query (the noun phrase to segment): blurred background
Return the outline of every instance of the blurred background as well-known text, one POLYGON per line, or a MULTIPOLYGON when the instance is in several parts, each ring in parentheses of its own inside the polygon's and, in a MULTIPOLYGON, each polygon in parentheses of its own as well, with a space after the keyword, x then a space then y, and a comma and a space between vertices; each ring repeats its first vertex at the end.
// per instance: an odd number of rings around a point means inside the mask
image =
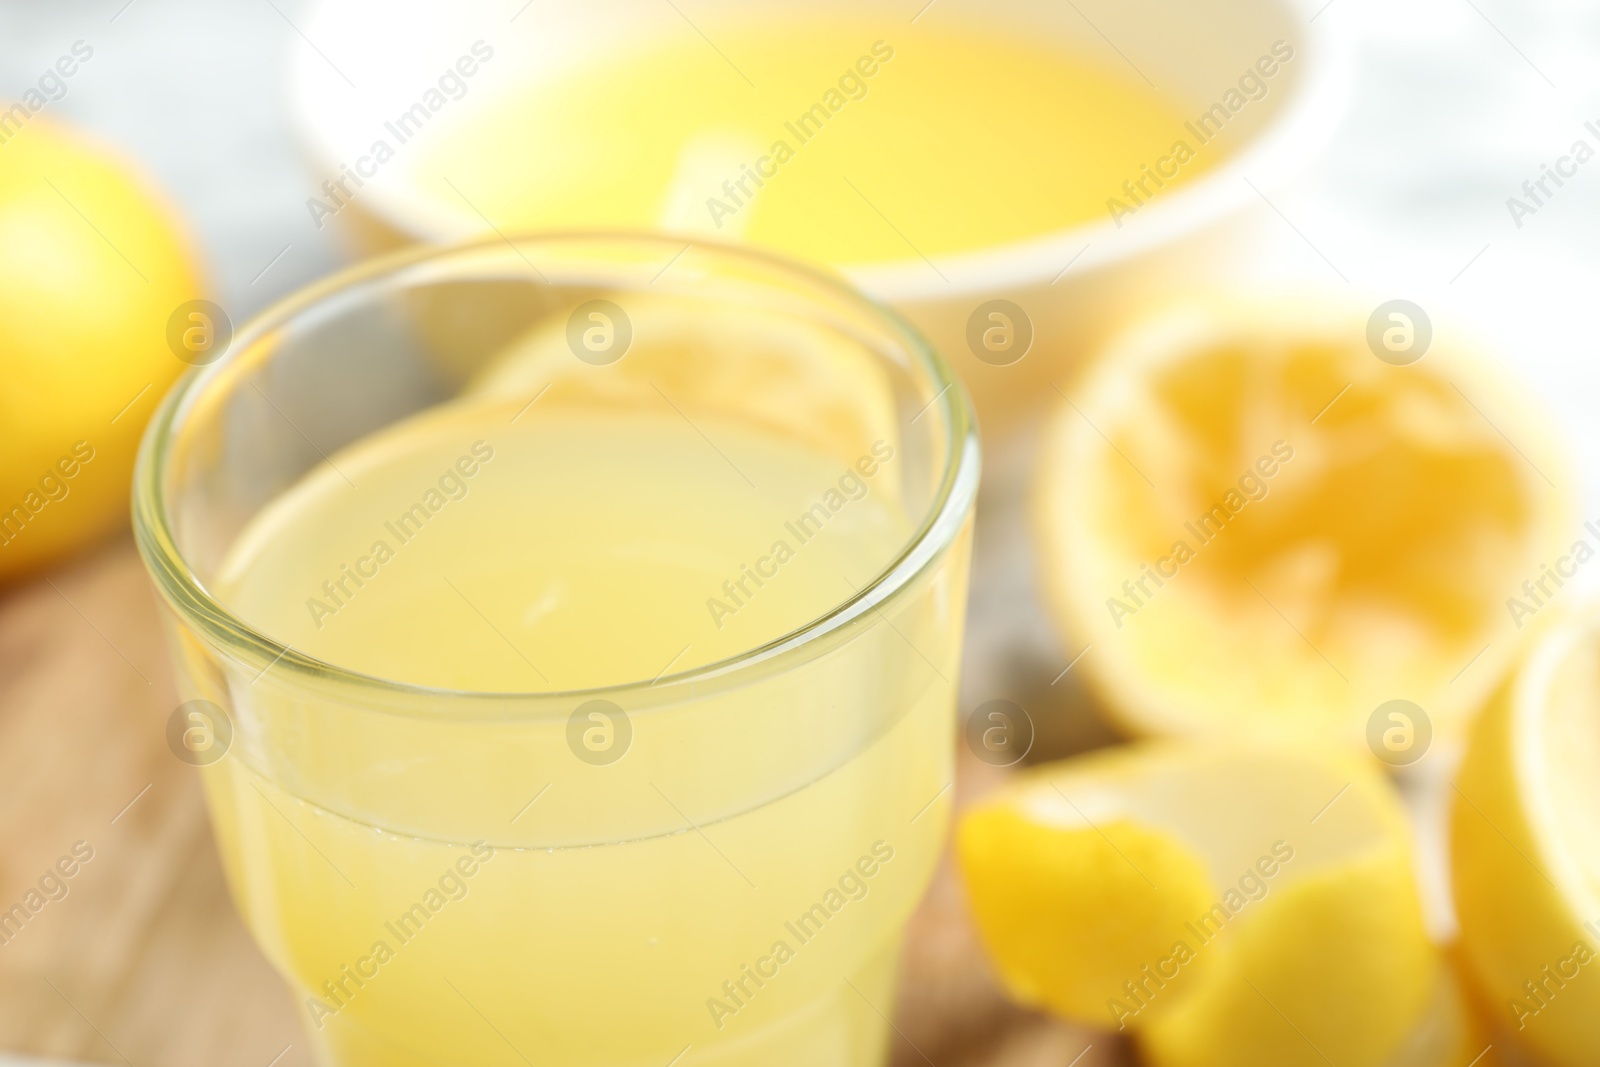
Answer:
MULTIPOLYGON (((1593 309, 1600 276, 1600 165, 1586 167, 1520 227, 1506 203, 1549 164, 1600 122, 1600 6, 1575 0, 1330 0, 1295 9, 1308 40, 1328 42, 1343 104, 1314 155, 1225 221, 1226 252, 1209 281, 1242 289, 1311 287, 1367 305, 1402 298, 1481 336, 1551 410, 1573 453, 1586 517, 1600 474, 1600 371, 1593 309)), ((225 893, 194 772, 171 758, 160 734, 175 700, 148 582, 125 529, 0 590, 0 900, 17 899, 67 840, 92 840, 97 856, 68 896, 14 943, 0 946, 0 1048, 19 1056, 161 1067, 296 1067, 309 1063, 288 996, 245 933, 225 893)), ((116 147, 152 175, 198 242, 214 298, 235 324, 358 257, 358 245, 340 225, 315 226, 305 207, 323 177, 295 135, 287 78, 309 47, 336 68, 357 43, 311 39, 311 5, 295 0, 112 0, 69 4, 0 0, 0 106, 18 98, 79 41, 94 50, 47 112, 116 147)), ((1038 595, 1025 506, 1042 411, 984 405, 985 460, 961 711, 1001 698, 1024 706, 1039 733, 1030 763, 1096 748, 1114 739, 1074 672, 1038 595)), ((952 870, 945 869, 913 927, 894 1053, 896 1064, 1106 1064, 1132 1062, 1120 1039, 1007 1005, 981 953, 952 870)), ((1443 864, 1441 791, 1408 786, 1424 842, 1420 874, 1433 928, 1448 938, 1453 923, 1443 864)), ((509 0, 496 12, 506 39, 535 31, 540 1, 509 0)), ((1004 773, 963 753, 962 796, 981 795, 1004 773)), ((938 20, 948 0, 907 4, 907 19, 938 20)))

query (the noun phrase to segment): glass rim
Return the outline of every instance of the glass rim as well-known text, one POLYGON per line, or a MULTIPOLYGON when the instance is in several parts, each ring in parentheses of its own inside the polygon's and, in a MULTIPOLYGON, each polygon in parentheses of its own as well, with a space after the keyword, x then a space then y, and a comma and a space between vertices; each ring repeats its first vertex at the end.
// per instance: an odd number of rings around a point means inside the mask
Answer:
POLYGON ((975 412, 965 387, 951 365, 896 311, 857 291, 838 275, 763 250, 665 233, 575 230, 504 235, 497 232, 454 244, 413 246, 344 268, 273 303, 238 327, 226 353, 215 362, 189 370, 170 388, 143 434, 133 477, 132 510, 135 539, 147 571, 175 613, 215 645, 239 658, 267 663, 256 679, 283 665, 315 684, 339 683, 434 701, 577 702, 648 690, 664 696, 683 687, 735 674, 801 650, 884 603, 939 561, 960 532, 975 499, 980 461, 975 412), (515 254, 564 243, 659 246, 669 255, 681 255, 685 244, 724 259, 753 263, 793 277, 872 316, 913 359, 912 372, 928 381, 936 394, 923 410, 942 409, 946 454, 937 487, 923 517, 894 554, 863 587, 809 621, 736 654, 659 677, 577 689, 500 691, 427 686, 365 673, 307 654, 258 630, 213 596, 180 550, 173 536, 165 489, 172 452, 197 404, 217 381, 240 370, 244 353, 260 350, 260 342, 341 295, 401 275, 420 266, 480 255, 502 245, 515 254))

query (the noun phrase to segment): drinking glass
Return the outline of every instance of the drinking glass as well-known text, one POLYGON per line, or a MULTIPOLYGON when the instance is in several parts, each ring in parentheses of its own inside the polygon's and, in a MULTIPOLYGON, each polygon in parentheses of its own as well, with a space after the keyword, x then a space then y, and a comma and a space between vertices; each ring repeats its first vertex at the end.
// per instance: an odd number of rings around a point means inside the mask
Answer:
POLYGON ((948 366, 896 316, 830 277, 756 253, 653 236, 579 234, 491 239, 400 253, 310 288, 240 328, 223 356, 194 370, 169 394, 146 434, 134 482, 137 545, 165 605, 182 700, 168 734, 176 752, 199 766, 230 888, 245 922, 300 1004, 319 1062, 340 1067, 435 1065, 872 1065, 884 1062, 902 930, 929 881, 949 829, 957 675, 979 454, 969 399, 948 366), (394 459, 439 426, 449 464, 411 468, 394 459), (696 551, 748 544, 701 567, 721 580, 682 594, 696 551), (524 595, 523 571, 553 567, 545 599, 524 595), (728 637, 764 611, 773 629, 728 637))

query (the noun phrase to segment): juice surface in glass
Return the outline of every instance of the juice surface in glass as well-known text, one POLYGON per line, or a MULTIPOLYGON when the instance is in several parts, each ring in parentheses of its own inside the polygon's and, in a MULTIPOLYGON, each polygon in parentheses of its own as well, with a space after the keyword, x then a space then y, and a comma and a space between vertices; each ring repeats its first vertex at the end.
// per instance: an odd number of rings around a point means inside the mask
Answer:
POLYGON ((896 455, 889 441, 873 441, 861 470, 799 444, 702 418, 694 426, 670 410, 621 416, 531 408, 512 424, 520 405, 458 404, 418 417, 358 443, 269 505, 241 534, 217 578, 218 592, 241 616, 304 652, 363 673, 416 685, 495 692, 575 690, 638 681, 724 659, 801 627, 878 575, 911 533, 910 522, 876 476, 896 455), (832 489, 846 500, 822 522, 807 510, 832 489))
MULTIPOLYGON (((302 472, 264 493, 252 428, 282 420, 320 436, 355 393, 288 387, 296 330, 262 331, 260 344, 210 380, 231 399, 178 405, 203 443, 187 458, 169 459, 172 481, 215 479, 212 496, 255 494, 252 508, 220 507, 205 587, 226 627, 174 596, 185 688, 227 706, 233 745, 205 770, 208 797, 230 884, 251 931, 291 986, 321 1061, 331 1065, 877 1065, 885 1058, 900 934, 931 876, 948 824, 956 673, 966 570, 966 511, 943 512, 942 545, 929 545, 931 483, 950 462, 929 451, 948 386, 873 366, 879 355, 845 330, 801 359, 846 368, 876 396, 825 397, 828 411, 889 413, 824 436, 798 429, 828 423, 797 379, 762 400, 747 382, 733 404, 718 389, 758 358, 748 326, 695 377, 662 322, 700 322, 659 292, 636 302, 632 362, 592 368, 561 349, 553 383, 513 396, 474 377, 449 395, 303 459, 302 472), (227 645, 244 628, 261 637, 259 648, 227 645)), ((537 332, 527 362, 542 378, 548 357, 537 332)), ((796 351, 778 315, 770 348, 796 351)), ((726 332, 739 310, 703 320, 726 332)), ((423 348, 437 325, 414 321, 423 348)), ((434 351, 423 370, 454 365, 434 351)))

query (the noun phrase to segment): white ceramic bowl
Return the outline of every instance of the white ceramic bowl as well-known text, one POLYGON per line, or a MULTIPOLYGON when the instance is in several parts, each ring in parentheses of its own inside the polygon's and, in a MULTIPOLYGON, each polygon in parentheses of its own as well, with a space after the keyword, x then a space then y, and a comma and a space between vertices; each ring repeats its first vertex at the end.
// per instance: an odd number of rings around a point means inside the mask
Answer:
MULTIPOLYGON (((1217 144, 1229 154, 1199 177, 1157 195, 1118 225, 1110 218, 934 259, 936 271, 918 257, 867 264, 830 264, 869 294, 898 308, 960 368, 974 393, 989 436, 1024 423, 1080 360, 1139 309, 1199 282, 1214 284, 1235 255, 1241 215, 1271 213, 1266 200, 1315 155, 1342 114, 1347 91, 1348 50, 1335 18, 1317 19, 1322 0, 935 0, 856 0, 809 5, 814 13, 833 6, 910 40, 925 23, 968 24, 1045 41, 1148 80, 1192 117, 1228 100, 1226 94, 1280 41, 1295 52, 1266 83, 1267 91, 1232 114, 1217 144), (967 344, 968 321, 980 304, 999 297, 1018 304, 1032 320, 1035 341, 1021 361, 1000 367, 980 360, 967 344)), ((295 123, 317 183, 355 164, 392 121, 479 40, 495 53, 440 114, 458 122, 497 97, 643 39, 696 31, 713 40, 731 21, 758 18, 782 0, 588 0, 580 6, 505 0, 319 0, 300 24, 305 34, 291 61, 291 92, 295 123)), ((408 151, 405 147, 332 218, 367 252, 416 241, 450 241, 484 229, 485 221, 466 207, 420 195, 407 179, 408 151)), ((1004 195, 1004 158, 999 158, 996 195, 1004 195)))

